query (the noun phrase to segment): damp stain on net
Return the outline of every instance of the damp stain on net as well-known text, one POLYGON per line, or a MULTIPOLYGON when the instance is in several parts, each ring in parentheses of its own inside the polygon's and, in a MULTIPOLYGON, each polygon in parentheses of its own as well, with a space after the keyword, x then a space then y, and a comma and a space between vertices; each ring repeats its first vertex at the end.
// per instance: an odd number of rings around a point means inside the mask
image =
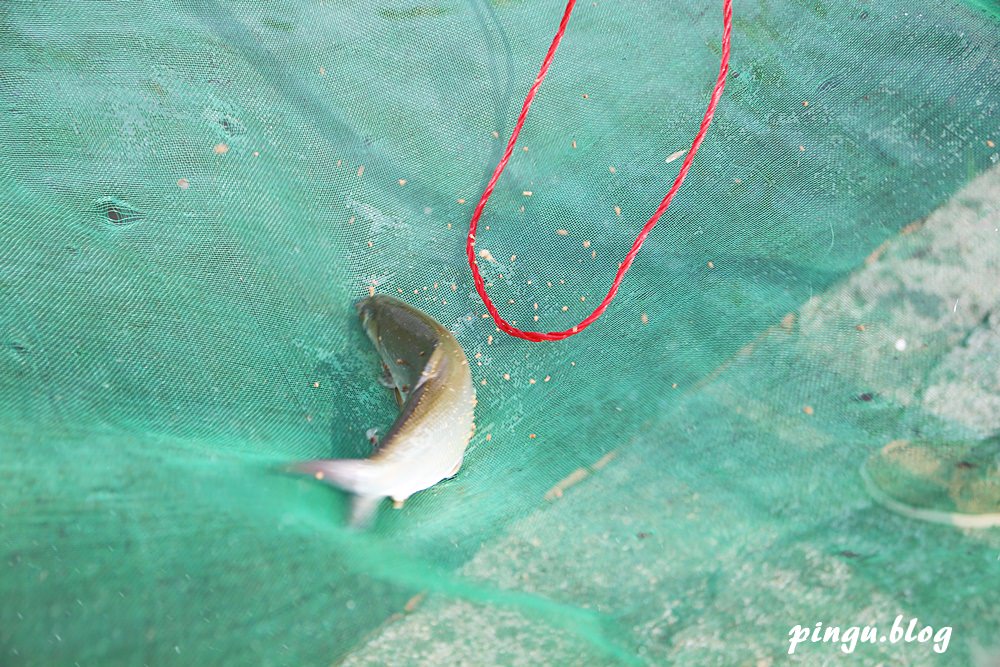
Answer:
POLYGON ((406 8, 384 8, 380 9, 376 12, 379 17, 389 20, 406 20, 430 17, 438 17, 449 13, 449 10, 442 7, 427 5, 417 5, 406 8))

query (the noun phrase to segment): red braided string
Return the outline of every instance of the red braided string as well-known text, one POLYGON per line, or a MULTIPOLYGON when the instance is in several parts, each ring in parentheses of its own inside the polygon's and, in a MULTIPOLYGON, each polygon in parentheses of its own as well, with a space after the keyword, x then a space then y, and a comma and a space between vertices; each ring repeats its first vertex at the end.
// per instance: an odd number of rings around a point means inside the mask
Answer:
POLYGON ((723 91, 728 70, 732 13, 731 0, 723 0, 723 26, 721 59, 718 77, 699 129, 676 177, 672 186, 653 215, 642 229, 618 270, 606 296, 593 312, 577 325, 565 331, 542 333, 518 329, 503 319, 487 294, 484 280, 477 265, 474 246, 477 227, 484 208, 511 156, 529 109, 540 86, 546 75, 566 28, 576 0, 569 0, 558 29, 545 57, 538 74, 527 95, 505 151, 482 195, 471 218, 467 240, 467 257, 477 291, 499 329, 512 336, 535 342, 561 340, 580 332, 600 317, 613 299, 625 274, 632 264, 637 253, 648 235, 666 210, 685 179, 695 155, 705 136, 723 91))

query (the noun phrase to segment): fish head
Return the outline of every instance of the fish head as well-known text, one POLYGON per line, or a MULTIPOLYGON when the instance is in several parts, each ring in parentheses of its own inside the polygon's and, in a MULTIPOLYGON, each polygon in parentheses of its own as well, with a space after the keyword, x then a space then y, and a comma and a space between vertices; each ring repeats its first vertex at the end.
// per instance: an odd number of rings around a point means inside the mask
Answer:
MULTIPOLYGON (((356 302, 355 307, 364 331, 382 356, 396 358, 402 354, 402 350, 412 348, 420 344, 423 339, 436 335, 427 325, 423 324, 418 311, 404 302, 387 295, 375 295, 356 302), (387 347, 393 348, 393 352, 387 352, 387 347)), ((426 344, 433 352, 433 340, 426 344)))
POLYGON ((364 331, 372 340, 376 340, 378 335, 377 325, 378 321, 377 313, 378 305, 377 299, 373 297, 369 297, 360 300, 355 303, 355 308, 364 331))

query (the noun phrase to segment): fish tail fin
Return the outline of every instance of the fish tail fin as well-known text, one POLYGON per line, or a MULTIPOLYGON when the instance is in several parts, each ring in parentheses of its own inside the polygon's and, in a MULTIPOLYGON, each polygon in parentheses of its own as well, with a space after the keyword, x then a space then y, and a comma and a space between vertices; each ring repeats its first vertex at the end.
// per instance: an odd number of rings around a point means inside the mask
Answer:
POLYGON ((354 495, 351 499, 351 507, 348 522, 351 527, 358 528, 365 528, 370 524, 379 504, 385 499, 381 496, 376 496, 354 495))
POLYGON ((319 480, 358 495, 373 495, 373 488, 377 483, 379 476, 379 466, 373 461, 366 459, 324 459, 302 462, 291 466, 289 471, 312 476, 319 480))
POLYGON ((289 468, 290 472, 308 475, 352 494, 349 524, 354 527, 361 528, 369 524, 379 504, 385 497, 374 490, 379 486, 380 470, 376 463, 367 459, 325 459, 297 463, 289 468))

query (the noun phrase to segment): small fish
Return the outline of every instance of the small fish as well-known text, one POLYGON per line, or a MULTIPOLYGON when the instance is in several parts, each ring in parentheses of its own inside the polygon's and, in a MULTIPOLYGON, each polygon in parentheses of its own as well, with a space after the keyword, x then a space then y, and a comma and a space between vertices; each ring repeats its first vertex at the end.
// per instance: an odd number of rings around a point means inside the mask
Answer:
POLYGON ((353 494, 350 520, 351 526, 362 526, 368 523, 382 500, 389 496, 397 509, 413 494, 457 474, 462 464, 465 451, 474 429, 475 392, 468 360, 460 345, 448 330, 428 315, 392 297, 377 295, 357 301, 356 308, 363 327, 381 357, 385 374, 383 383, 394 389, 401 412, 370 458, 316 460, 294 465, 293 471, 310 475, 353 494))

